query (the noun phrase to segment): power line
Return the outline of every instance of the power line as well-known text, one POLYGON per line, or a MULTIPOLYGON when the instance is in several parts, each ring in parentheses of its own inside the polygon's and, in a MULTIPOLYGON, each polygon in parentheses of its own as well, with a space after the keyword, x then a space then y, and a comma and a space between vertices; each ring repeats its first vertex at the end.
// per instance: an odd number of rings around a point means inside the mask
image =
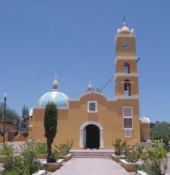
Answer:
POLYGON ((9 89, 0 90, 0 92, 12 90, 17 88, 25 86, 38 81, 47 77, 51 75, 56 73, 57 72, 61 71, 75 64, 76 63, 77 63, 85 59, 93 54, 98 51, 109 45, 110 45, 110 43, 106 43, 108 44, 105 44, 93 51, 79 59, 76 60, 70 63, 65 66, 64 66, 56 71, 54 72, 47 73, 47 74, 41 77, 39 77, 35 79, 33 79, 27 82, 16 85, 8 88, 9 89))
POLYGON ((113 80, 114 76, 112 76, 112 78, 101 88, 100 92, 113 80))

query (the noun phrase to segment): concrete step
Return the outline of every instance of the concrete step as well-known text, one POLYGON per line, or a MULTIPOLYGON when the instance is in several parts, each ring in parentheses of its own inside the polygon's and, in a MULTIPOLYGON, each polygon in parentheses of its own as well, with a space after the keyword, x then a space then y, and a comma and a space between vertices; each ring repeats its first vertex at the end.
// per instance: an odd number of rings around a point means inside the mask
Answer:
POLYGON ((71 150, 70 153, 71 153, 73 158, 111 158, 111 154, 113 154, 114 150, 92 150, 94 149, 90 150, 86 149, 88 150, 71 150))

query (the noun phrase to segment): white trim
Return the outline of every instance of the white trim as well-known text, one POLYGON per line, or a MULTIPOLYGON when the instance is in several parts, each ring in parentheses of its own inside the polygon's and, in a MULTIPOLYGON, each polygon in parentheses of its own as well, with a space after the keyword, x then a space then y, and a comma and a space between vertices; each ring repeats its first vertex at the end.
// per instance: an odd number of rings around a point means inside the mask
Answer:
POLYGON ((87 104, 87 112, 90 113, 97 113, 97 101, 88 101, 87 104), (90 109, 90 105, 93 104, 94 104, 95 109, 93 110, 90 109))
POLYGON ((117 64, 118 59, 119 60, 123 60, 127 61, 132 60, 137 61, 138 56, 137 58, 137 56, 132 57, 134 56, 116 56, 114 63, 115 64, 117 64))
POLYGON ((31 108, 29 113, 29 117, 32 117, 33 115, 33 108, 31 108))
POLYGON ((126 79, 125 81, 121 81, 122 84, 128 84, 126 83, 131 84, 136 83, 133 81, 128 81, 130 80, 127 81, 126 79))
POLYGON ((103 128, 101 124, 95 121, 88 121, 84 123, 80 126, 80 133, 79 134, 80 136, 79 141, 80 139, 79 147, 84 148, 85 144, 84 146, 86 140, 84 139, 87 139, 83 136, 85 136, 84 131, 86 126, 91 124, 95 125, 99 128, 100 136, 99 134, 100 140, 100 148, 103 148, 104 146, 104 137, 103 128))
POLYGON ((115 96, 115 99, 118 100, 126 100, 124 99, 132 100, 136 100, 134 99, 139 100, 139 95, 135 95, 137 96, 115 96))
POLYGON ((140 75, 137 73, 115 73, 114 80, 115 81, 117 77, 138 77, 140 75))

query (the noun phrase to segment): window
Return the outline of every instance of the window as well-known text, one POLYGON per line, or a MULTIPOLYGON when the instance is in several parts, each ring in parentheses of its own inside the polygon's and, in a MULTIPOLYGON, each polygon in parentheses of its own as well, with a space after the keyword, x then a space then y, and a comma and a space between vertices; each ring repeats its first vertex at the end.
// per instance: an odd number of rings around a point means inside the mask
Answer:
POLYGON ((125 63, 124 66, 124 73, 126 74, 130 73, 129 64, 125 63))
POLYGON ((132 109, 134 108, 130 107, 123 107, 123 115, 124 119, 126 117, 132 117, 133 113, 132 115, 132 109))
POLYGON ((131 107, 123 107, 123 128, 126 129, 132 129, 133 127, 133 108, 131 107))
POLYGON ((124 128, 132 128, 132 118, 124 118, 124 128))
POLYGON ((94 113, 97 112, 97 102, 95 101, 89 101, 87 107, 88 105, 88 110, 87 108, 88 112, 94 113))
POLYGON ((125 137, 132 137, 132 130, 125 130, 125 137))

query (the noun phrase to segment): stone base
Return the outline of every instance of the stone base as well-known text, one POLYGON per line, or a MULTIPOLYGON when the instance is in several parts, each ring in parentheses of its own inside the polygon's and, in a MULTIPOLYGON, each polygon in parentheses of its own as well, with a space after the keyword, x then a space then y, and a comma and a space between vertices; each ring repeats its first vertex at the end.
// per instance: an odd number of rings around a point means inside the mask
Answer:
POLYGON ((122 159, 126 157, 124 155, 118 156, 117 156, 114 154, 111 155, 113 160, 117 162, 120 162, 120 159, 122 159))
POLYGON ((42 162, 42 165, 43 163, 46 167, 46 171, 53 172, 60 168, 62 165, 63 159, 59 159, 59 160, 56 161, 58 162, 50 163, 45 162, 47 161, 42 162))
POLYGON ((67 155, 63 157, 64 162, 66 162, 72 158, 72 155, 70 154, 67 155))
POLYGON ((121 161, 120 159, 121 165, 126 171, 131 172, 136 172, 137 167, 141 165, 143 163, 139 162, 134 163, 128 162, 127 161, 122 159, 121 161))
POLYGON ((44 170, 39 170, 39 171, 31 175, 46 175, 46 171, 44 170))

